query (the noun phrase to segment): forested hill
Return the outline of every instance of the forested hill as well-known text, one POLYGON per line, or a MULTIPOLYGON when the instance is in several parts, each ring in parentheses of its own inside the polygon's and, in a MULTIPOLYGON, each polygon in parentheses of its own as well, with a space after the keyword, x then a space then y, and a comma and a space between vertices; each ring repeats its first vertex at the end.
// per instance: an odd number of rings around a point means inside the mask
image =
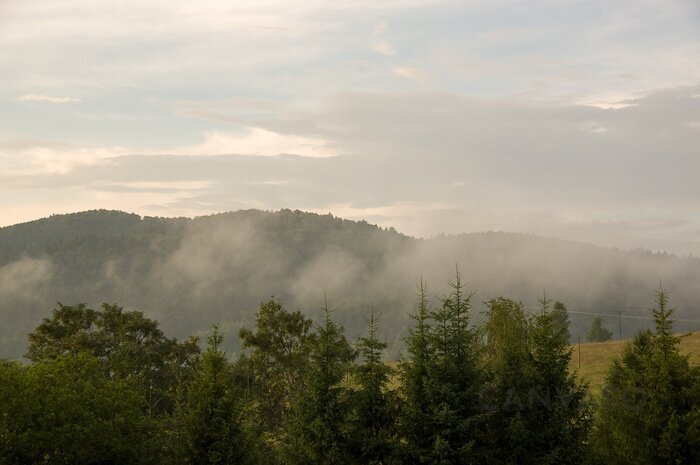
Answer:
MULTIPOLYGON (((270 212, 249 210, 194 218, 153 218, 112 211, 94 211, 56 216, 0 229, 0 357, 19 357, 25 351, 26 335, 49 313, 57 301, 67 304, 85 302, 94 307, 105 301, 142 311, 159 321, 166 332, 180 337, 207 329, 212 322, 221 322, 223 331, 235 334, 240 325, 252 323, 258 304, 274 294, 289 308, 299 308, 314 316, 326 297, 350 336, 361 334, 370 305, 383 315, 380 325, 395 354, 414 302, 415 285, 423 274, 432 295, 442 296, 457 263, 468 286, 478 291, 473 300, 475 318, 479 319, 483 300, 501 295, 523 301, 530 308, 535 308, 544 287, 548 296, 569 306, 573 337, 584 335, 592 316, 574 312, 606 313, 649 316, 647 309, 660 282, 674 291, 670 302, 678 307, 677 319, 700 319, 700 259, 637 251, 628 252, 533 236, 505 233, 478 233, 419 240, 363 222, 289 210, 270 212)), ((624 318, 622 336, 627 337, 646 320, 624 318)), ((603 323, 617 334, 618 318, 604 318, 603 323)), ((676 329, 697 329, 698 324, 678 321, 676 329)))

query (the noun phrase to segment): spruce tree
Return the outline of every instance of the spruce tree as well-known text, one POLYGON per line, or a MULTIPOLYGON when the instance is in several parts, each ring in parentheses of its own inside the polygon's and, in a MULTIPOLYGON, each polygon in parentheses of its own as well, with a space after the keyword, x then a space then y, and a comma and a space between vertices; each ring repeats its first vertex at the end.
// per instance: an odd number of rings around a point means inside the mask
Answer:
POLYGON ((557 328, 563 330, 567 341, 571 341, 570 326, 570 322, 569 317, 568 310, 565 304, 559 301, 555 301, 553 308, 553 314, 557 328))
POLYGON ((404 438, 411 463, 465 464, 478 462, 485 452, 481 447, 483 440, 483 416, 480 411, 479 398, 484 378, 480 360, 481 354, 479 333, 470 323, 471 293, 467 294, 458 269, 456 279, 450 282, 452 292, 441 301, 441 305, 428 313, 431 323, 424 331, 429 356, 425 361, 425 384, 423 389, 424 403, 418 404, 423 410, 411 409, 411 413, 418 414, 423 421, 420 436, 409 430, 410 435, 404 438))
POLYGON ((342 383, 348 372, 350 363, 356 356, 343 334, 343 330, 331 320, 330 311, 326 302, 323 308, 324 320, 317 330, 317 337, 311 348, 309 364, 302 383, 297 388, 293 398, 287 428, 287 439, 284 461, 293 465, 338 465, 350 463, 350 450, 348 442, 349 393, 347 388, 342 383))
POLYGON ((678 345, 681 339, 672 333, 672 314, 674 309, 668 307, 668 291, 661 289, 657 293, 657 305, 652 311, 655 323, 655 332, 647 330, 639 332, 625 348, 620 359, 614 362, 606 378, 597 424, 595 443, 601 463, 614 465, 635 463, 644 465, 671 464, 679 465, 700 463, 700 368, 691 365, 688 355, 680 355, 678 345))
POLYGON ((184 414, 186 446, 185 462, 192 465, 227 464, 244 464, 250 462, 250 454, 253 448, 241 425, 240 402, 236 397, 230 377, 229 365, 225 354, 220 348, 223 338, 220 334, 216 325, 213 325, 211 333, 208 338, 208 350, 203 354, 201 367, 190 387, 187 405, 184 414))
POLYGON ((486 359, 489 375, 489 386, 484 397, 490 434, 490 454, 482 461, 486 464, 546 463, 557 464, 580 464, 587 451, 586 445, 590 428, 590 406, 586 398, 586 388, 578 382, 569 367, 571 353, 566 340, 565 328, 558 324, 555 312, 549 310, 550 300, 545 296, 539 300, 542 306, 541 312, 529 318, 525 316, 522 304, 503 298, 493 299, 487 302, 487 319, 484 329, 486 340, 486 359))
POLYGON ((404 340, 407 356, 400 361, 398 368, 400 383, 399 391, 400 401, 400 407, 398 417, 398 427, 402 440, 396 454, 398 461, 405 463, 428 463, 432 446, 431 438, 432 434, 432 428, 429 421, 431 414, 431 406, 427 397, 429 377, 429 365, 433 359, 433 348, 429 342, 430 323, 429 316, 431 310, 428 299, 426 282, 421 278, 417 294, 417 307, 415 313, 410 315, 414 323, 404 340))
POLYGON ((357 387, 353 394, 353 405, 351 429, 354 463, 366 465, 382 465, 390 462, 396 442, 396 397, 388 388, 389 378, 393 371, 381 358, 388 345, 380 339, 377 333, 378 318, 372 309, 367 322, 367 335, 358 339, 357 348, 362 363, 354 367, 354 383, 357 387))
POLYGON ((587 342, 606 342, 612 338, 612 332, 602 326, 602 319, 598 316, 592 320, 590 328, 587 335, 587 342))
POLYGON ((533 316, 529 324, 529 350, 532 365, 531 372, 533 376, 532 384, 527 401, 528 426, 532 430, 527 445, 529 456, 525 463, 545 463, 561 465, 583 463, 588 454, 588 445, 591 428, 592 412, 586 385, 577 379, 576 374, 570 370, 571 349, 566 338, 565 329, 558 325, 552 312, 547 311, 548 302, 544 299, 540 301, 543 308, 540 314, 533 316))

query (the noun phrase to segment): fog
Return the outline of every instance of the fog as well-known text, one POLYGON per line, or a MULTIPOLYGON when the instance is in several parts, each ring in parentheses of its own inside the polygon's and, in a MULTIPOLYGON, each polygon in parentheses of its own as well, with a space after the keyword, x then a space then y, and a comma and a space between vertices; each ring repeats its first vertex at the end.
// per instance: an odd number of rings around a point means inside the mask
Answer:
MULTIPOLYGON (((625 251, 530 235, 490 232, 416 239, 364 223, 352 222, 329 216, 283 210, 278 212, 244 211, 193 219, 140 219, 132 215, 101 218, 98 211, 93 226, 80 215, 56 217, 37 223, 42 235, 57 235, 54 223, 63 218, 76 226, 54 249, 36 247, 37 238, 32 239, 31 252, 16 243, 15 253, 22 256, 0 266, 0 284, 3 348, 14 356, 22 355, 26 333, 50 312, 57 300, 65 304, 114 302, 159 320, 166 333, 181 337, 206 331, 212 323, 222 323, 230 352, 238 352, 237 329, 252 324, 258 304, 275 295, 290 309, 300 309, 313 318, 318 317, 325 298, 350 337, 361 336, 370 306, 383 315, 380 329, 398 355, 421 276, 427 283, 435 305, 450 290, 448 282, 454 279, 457 265, 468 291, 477 291, 473 299, 473 322, 480 322, 486 300, 500 295, 522 301, 530 313, 541 311, 537 300, 543 296, 564 302, 571 312, 572 336, 584 338, 592 316, 584 313, 623 314, 623 337, 630 337, 637 328, 648 326, 655 291, 661 286, 672 290, 671 301, 677 308, 677 319, 700 320, 700 259, 640 251, 625 251), (107 232, 95 235, 96 224, 107 232)), ((618 317, 604 317, 602 322, 618 336, 618 317)), ((676 330, 699 329, 700 323, 678 321, 676 330)))

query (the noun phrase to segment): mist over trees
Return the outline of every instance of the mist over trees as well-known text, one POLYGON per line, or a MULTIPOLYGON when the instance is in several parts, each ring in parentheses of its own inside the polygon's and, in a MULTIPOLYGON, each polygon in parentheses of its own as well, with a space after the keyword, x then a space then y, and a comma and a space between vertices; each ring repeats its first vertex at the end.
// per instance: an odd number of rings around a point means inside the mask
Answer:
POLYGON ((240 330, 246 352, 232 358, 221 349, 224 338, 216 325, 211 326, 203 353, 194 338, 179 342, 162 334, 158 322, 113 304, 96 310, 84 305, 58 305, 29 336, 30 365, 0 360, 0 465, 33 463, 70 464, 244 464, 257 465, 331 464, 338 465, 461 464, 511 465, 529 463, 597 465, 638 463, 692 465, 700 459, 700 369, 677 351, 681 336, 674 335, 668 290, 660 289, 653 312, 654 330, 641 330, 609 368, 602 396, 596 402, 572 368, 566 325, 561 325, 561 307, 543 295, 538 313, 526 313, 522 303, 502 296, 488 300, 483 322, 474 322, 473 291, 467 288, 458 269, 445 294, 434 296, 423 280, 419 283, 401 362, 395 367, 386 363, 382 320, 372 307, 364 319, 364 335, 351 342, 325 299, 315 321, 273 299, 260 304, 253 327, 240 330))
MULTIPOLYGON (((117 302, 128 310, 145 310, 147 316, 159 320, 164 331, 181 339, 194 332, 204 340, 211 322, 218 322, 226 351, 240 353, 238 329, 252 325, 260 301, 275 295, 290 309, 305 308, 312 318, 320 316, 318 303, 324 291, 334 303, 334 317, 353 338, 365 331, 361 315, 368 313, 371 301, 380 310, 391 357, 398 357, 404 330, 409 327, 415 276, 419 271, 432 278, 436 294, 449 292, 447 284, 456 262, 462 265, 463 280, 476 291, 473 320, 481 322, 488 300, 504 294, 526 303, 525 312, 539 311, 533 297, 543 290, 566 304, 572 340, 585 339, 592 317, 578 312, 647 316, 648 301, 661 278, 666 286, 677 289, 678 319, 695 319, 700 290, 696 285, 700 270, 700 259, 637 251, 628 252, 532 236, 504 233, 480 233, 417 239, 361 222, 289 210, 270 212, 251 210, 194 218, 153 218, 105 210, 57 216, 0 229, 0 351, 13 359, 23 355, 26 345, 23 335, 32 331, 55 302, 86 302, 93 307, 105 302, 117 302)), ((651 326, 652 320, 624 319, 623 337, 630 337, 639 328, 651 326)), ((603 317, 603 327, 617 327, 617 317, 603 317)), ((694 329, 679 320, 678 330, 694 329)))

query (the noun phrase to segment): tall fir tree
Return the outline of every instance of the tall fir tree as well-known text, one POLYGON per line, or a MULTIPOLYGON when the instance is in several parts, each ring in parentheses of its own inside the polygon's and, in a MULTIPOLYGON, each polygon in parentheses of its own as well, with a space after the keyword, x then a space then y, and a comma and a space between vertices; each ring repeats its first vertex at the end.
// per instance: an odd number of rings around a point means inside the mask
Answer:
POLYGON ((455 280, 450 282, 452 292, 441 301, 441 305, 429 312, 430 324, 425 327, 425 343, 428 348, 428 356, 425 361, 425 374, 423 391, 424 401, 416 404, 421 408, 406 409, 402 414, 410 413, 419 417, 423 422, 420 428, 421 436, 410 430, 404 439, 411 463, 435 463, 449 465, 477 463, 485 451, 480 447, 483 442, 483 415, 480 410, 479 396, 483 386, 484 377, 480 361, 481 349, 479 333, 470 323, 471 293, 466 293, 458 268, 455 280))
POLYGON ((208 348, 203 355, 201 368, 190 386, 188 402, 183 415, 186 445, 185 462, 192 465, 203 465, 218 464, 222 465, 245 464, 251 462, 251 453, 254 447, 242 426, 240 398, 238 400, 230 375, 230 367, 225 354, 220 347, 223 340, 217 326, 213 325, 211 333, 208 338, 208 348))
POLYGON ((433 359, 433 347, 430 343, 428 334, 431 330, 429 316, 431 312, 427 291, 427 283, 421 278, 416 298, 417 304, 415 313, 410 315, 414 323, 404 340, 407 356, 401 360, 398 366, 400 406, 398 414, 398 424, 399 434, 402 439, 395 455, 400 463, 429 463, 430 458, 432 429, 429 420, 431 413, 431 406, 427 396, 429 377, 429 365, 433 359))
POLYGON ((533 316, 529 324, 529 350, 532 365, 531 372, 533 376, 532 384, 527 401, 528 423, 532 433, 527 444, 529 457, 526 462, 563 465, 583 463, 588 454, 588 445, 592 422, 592 409, 587 387, 570 368, 570 363, 572 352, 566 337, 565 329, 558 325, 553 312, 548 311, 548 302, 546 298, 540 300, 543 312, 533 316))
POLYGON ((602 320, 600 316, 597 316, 593 318, 586 338, 588 342, 606 342, 612 338, 612 332, 606 328, 602 326, 602 320))
POLYGON ((355 357, 355 353, 344 336, 342 328, 332 321, 327 302, 323 306, 324 320, 317 330, 317 337, 311 348, 309 364, 302 384, 298 386, 293 398, 287 428, 288 433, 284 456, 284 461, 292 465, 341 465, 350 463, 349 431, 349 389, 342 383, 348 372, 350 363, 355 357))
POLYGON ((557 329, 560 329, 564 332, 565 338, 569 343, 571 341, 570 326, 570 322, 568 310, 567 306, 563 303, 559 301, 555 301, 553 308, 553 315, 557 329))
POLYGON ((671 464, 680 465, 700 463, 700 368, 691 364, 688 355, 681 355, 678 346, 681 338, 672 333, 672 314, 674 310, 668 306, 669 293, 662 288, 657 293, 657 306, 652 310, 656 331, 645 330, 638 333, 624 349, 621 358, 615 361, 607 375, 598 417, 594 444, 601 463, 613 465, 632 464, 652 465, 671 464))
POLYGON ((352 395, 353 403, 350 434, 354 463, 365 465, 385 465, 392 459, 396 441, 396 394, 387 388, 393 371, 383 360, 383 354, 388 345, 378 337, 378 320, 372 307, 367 323, 367 334, 358 340, 357 349, 361 362, 354 367, 353 384, 357 386, 352 395))

